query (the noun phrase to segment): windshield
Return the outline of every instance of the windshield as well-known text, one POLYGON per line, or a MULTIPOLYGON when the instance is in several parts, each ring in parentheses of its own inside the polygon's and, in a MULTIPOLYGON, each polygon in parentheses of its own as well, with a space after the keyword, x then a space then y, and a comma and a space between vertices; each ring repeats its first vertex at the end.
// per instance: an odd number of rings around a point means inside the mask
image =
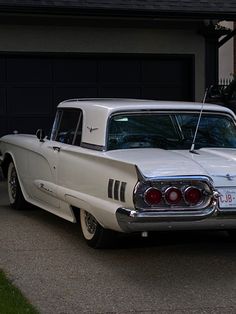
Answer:
MULTIPOLYGON (((199 117, 199 113, 149 113, 135 114, 130 113, 126 114, 121 114, 111 117, 108 130, 108 150, 138 148, 151 148, 174 149, 190 149, 193 139, 199 117)), ((203 113, 201 119, 195 143, 195 149, 199 149, 204 147, 231 148, 236 148, 236 127, 234 121, 231 117, 222 114, 203 113)))

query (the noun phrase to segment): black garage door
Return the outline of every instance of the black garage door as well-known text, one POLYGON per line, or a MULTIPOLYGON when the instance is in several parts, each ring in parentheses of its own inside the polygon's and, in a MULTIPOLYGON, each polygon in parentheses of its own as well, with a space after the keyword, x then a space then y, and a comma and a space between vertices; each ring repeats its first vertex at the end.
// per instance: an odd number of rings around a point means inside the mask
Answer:
POLYGON ((17 129, 20 133, 34 133, 39 128, 43 128, 49 132, 57 103, 68 98, 89 97, 113 97, 136 98, 170 100, 194 100, 194 60, 192 56, 157 55, 153 56, 103 56, 74 56, 60 57, 11 55, 0 57, 0 135, 12 132, 17 129))

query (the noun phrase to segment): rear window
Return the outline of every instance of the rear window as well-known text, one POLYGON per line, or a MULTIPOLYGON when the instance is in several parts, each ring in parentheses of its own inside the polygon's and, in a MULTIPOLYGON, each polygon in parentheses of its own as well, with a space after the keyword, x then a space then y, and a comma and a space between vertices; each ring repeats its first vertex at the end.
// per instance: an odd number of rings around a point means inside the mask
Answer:
MULTIPOLYGON (((110 121, 108 131, 108 150, 139 148, 151 148, 174 149, 190 149, 193 139, 199 117, 199 113, 183 113, 170 113, 126 114, 122 114, 113 116, 110 121)), ((197 135, 195 148, 198 149, 204 147, 223 147, 236 148, 236 129, 234 120, 230 117, 222 114, 207 113, 203 113, 200 123, 197 135)))

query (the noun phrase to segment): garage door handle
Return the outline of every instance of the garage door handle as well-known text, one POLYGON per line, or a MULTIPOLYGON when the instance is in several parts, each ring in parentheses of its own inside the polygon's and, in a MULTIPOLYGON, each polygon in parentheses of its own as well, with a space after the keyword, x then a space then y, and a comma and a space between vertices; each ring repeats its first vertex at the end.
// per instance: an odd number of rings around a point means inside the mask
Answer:
POLYGON ((60 152, 60 150, 61 148, 57 146, 53 146, 53 150, 56 151, 60 152))

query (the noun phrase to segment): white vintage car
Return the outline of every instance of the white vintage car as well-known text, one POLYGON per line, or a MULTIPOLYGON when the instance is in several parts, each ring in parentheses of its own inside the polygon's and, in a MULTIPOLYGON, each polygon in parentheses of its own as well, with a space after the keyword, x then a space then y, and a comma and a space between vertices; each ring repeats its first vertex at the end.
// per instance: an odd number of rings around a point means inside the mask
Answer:
POLYGON ((31 203, 74 223, 80 221, 83 235, 89 245, 96 248, 108 246, 116 232, 138 232, 147 237, 148 231, 169 230, 216 229, 227 230, 234 236, 236 227, 236 116, 227 108, 209 104, 118 99, 76 99, 62 102, 58 107, 50 138, 46 138, 42 130, 38 130, 36 136, 30 135, 13 134, 2 137, 0 141, 0 157, 3 173, 7 178, 9 200, 12 207, 19 209, 24 208, 26 203, 31 203))

